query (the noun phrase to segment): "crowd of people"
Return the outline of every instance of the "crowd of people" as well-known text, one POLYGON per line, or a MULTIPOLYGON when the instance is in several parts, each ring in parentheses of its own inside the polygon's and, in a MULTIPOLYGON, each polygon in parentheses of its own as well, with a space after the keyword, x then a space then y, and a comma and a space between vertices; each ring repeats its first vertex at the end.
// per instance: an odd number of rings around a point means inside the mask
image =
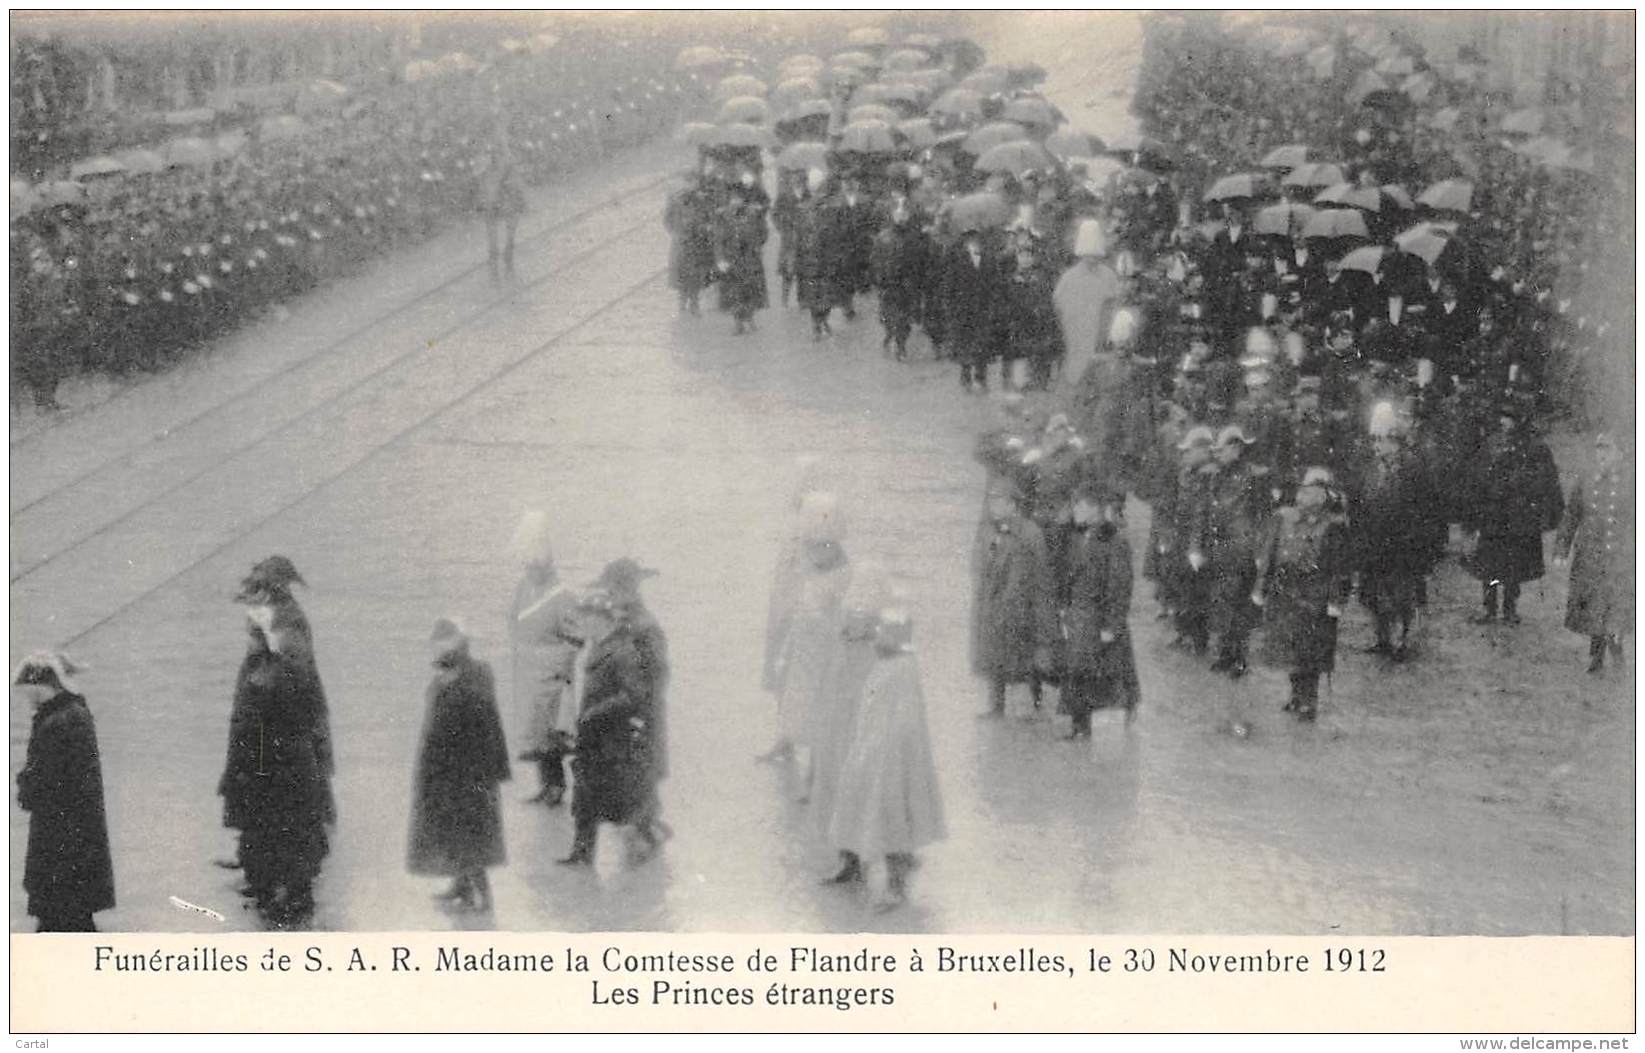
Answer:
MULTIPOLYGON (((1234 680, 1262 659, 1288 671, 1287 712, 1315 721, 1346 608, 1355 597, 1372 615, 1367 648, 1388 663, 1416 659, 1432 576, 1460 527, 1485 624, 1517 626, 1522 585, 1543 576, 1546 535, 1572 576, 1565 626, 1587 639, 1591 674, 1619 660, 1633 625, 1632 421, 1602 419, 1584 395, 1629 319, 1608 303, 1581 312, 1578 251, 1598 212, 1577 207, 1599 159, 1498 145, 1458 159, 1438 119, 1502 128, 1499 101, 1461 66, 1431 66, 1412 42, 1306 30, 1310 63, 1264 63, 1266 39, 1169 20, 1150 33, 1136 107, 1147 134, 1097 137, 1065 130, 1033 67, 990 67, 975 46, 867 34, 832 65, 801 55, 774 67, 796 96, 775 113, 731 95, 726 111, 756 118, 724 121, 664 213, 681 313, 695 316, 710 285, 742 334, 770 304, 765 249, 774 228, 780 305, 806 311, 817 344, 876 302, 885 353, 906 360, 916 326, 971 393, 999 384, 998 420, 975 445, 989 481, 973 550, 972 669, 988 685, 983 717, 1000 715, 1015 684, 1039 704, 1051 683, 1077 740, 1106 707, 1134 718, 1143 700, 1129 626, 1139 572, 1182 646, 1234 680), (1563 483, 1545 433, 1557 417, 1588 424, 1593 463, 1572 486, 1563 483), (1142 505, 1150 520, 1140 560, 1125 519, 1142 505), (764 151, 781 137, 775 196, 765 190, 764 151), (1379 65, 1428 81, 1372 84, 1379 65)), ((840 497, 811 465, 803 470, 769 600, 763 685, 777 699, 780 733, 764 760, 800 763, 815 835, 839 856, 830 882, 868 881, 876 907, 901 904, 919 850, 946 835, 906 597, 888 573, 847 559, 840 497)), ((666 643, 638 593, 646 569, 620 559, 587 591, 562 585, 537 516, 521 526, 512 683, 542 805, 561 804, 572 757, 573 866, 591 863, 599 822, 625 824, 642 859, 667 838, 656 785, 666 774, 666 643)), ((251 899, 276 921, 306 917, 334 813, 327 714, 288 560, 259 563, 242 591, 250 626, 221 791, 251 899)), ((430 641, 436 669, 417 777, 410 867, 454 879, 442 898, 458 908, 489 905, 485 869, 503 861, 496 787, 510 772, 490 670, 470 655, 462 628, 446 620, 430 641)), ((46 925, 80 926, 113 901, 102 822, 101 785, 85 762, 72 785, 53 781, 32 745, 19 786, 44 835, 28 856, 29 909, 46 925)), ((95 754, 91 722, 60 655, 28 660, 15 679, 36 703, 40 757, 95 754)), ((503 225, 516 212, 498 177, 485 207, 503 225)))
MULTIPOLYGON (((53 407, 59 381, 80 373, 120 375, 162 368, 190 349, 392 250, 415 244, 475 212, 517 218, 524 208, 524 187, 547 181, 671 127, 696 100, 697 83, 671 66, 672 52, 653 38, 590 26, 546 51, 504 50, 444 73, 359 93, 341 105, 300 118, 273 118, 209 139, 192 139, 165 158, 150 150, 125 167, 115 158, 79 183, 48 178, 49 197, 14 205, 10 226, 13 393, 53 407)), ((492 277, 513 266, 499 244, 491 254, 492 277)))

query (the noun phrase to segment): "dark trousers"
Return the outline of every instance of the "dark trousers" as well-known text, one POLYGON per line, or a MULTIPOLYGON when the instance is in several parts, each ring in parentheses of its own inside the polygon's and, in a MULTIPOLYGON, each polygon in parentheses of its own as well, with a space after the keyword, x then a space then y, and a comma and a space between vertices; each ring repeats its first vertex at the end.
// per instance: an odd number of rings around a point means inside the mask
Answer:
POLYGON ((1111 676, 1097 676, 1082 674, 1070 674, 1063 679, 1063 697, 1065 705, 1072 718, 1073 730, 1088 733, 1091 728, 1091 713, 1111 702, 1116 690, 1116 679, 1111 676))
POLYGON ((1304 668, 1290 673, 1291 692, 1291 705, 1299 714, 1312 715, 1317 712, 1319 693, 1319 683, 1322 673, 1318 670, 1304 668))
POLYGON ((1505 581, 1498 585, 1486 583, 1482 586, 1484 607, 1487 615, 1494 617, 1498 612, 1498 592, 1500 588, 1503 617, 1511 618, 1517 616, 1517 604, 1521 589, 1520 583, 1516 581, 1505 581))

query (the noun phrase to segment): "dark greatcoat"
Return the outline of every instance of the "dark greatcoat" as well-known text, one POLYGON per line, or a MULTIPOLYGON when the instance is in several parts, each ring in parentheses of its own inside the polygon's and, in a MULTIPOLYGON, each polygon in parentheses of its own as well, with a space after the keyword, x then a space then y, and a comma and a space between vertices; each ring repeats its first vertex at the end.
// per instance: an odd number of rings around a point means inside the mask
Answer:
POLYGON ((1211 630, 1216 633, 1241 635, 1254 625, 1256 614, 1249 600, 1261 538, 1260 532, 1269 508, 1267 481, 1244 459, 1219 468, 1210 477, 1197 515, 1196 547, 1206 555, 1211 582, 1211 630))
POLYGON ((681 293, 690 294, 698 292, 711 281, 715 263, 714 214, 706 193, 692 186, 680 191, 670 197, 665 210, 664 225, 671 235, 670 278, 672 286, 681 293))
POLYGON ((577 819, 624 824, 643 817, 655 805, 656 783, 667 775, 666 696, 668 673, 666 642, 661 628, 643 607, 593 648, 586 661, 583 707, 577 727, 573 813, 577 819))
POLYGON ((334 815, 325 758, 329 756, 329 743, 322 749, 320 698, 310 689, 302 656, 287 651, 276 653, 263 646, 249 651, 237 684, 225 767, 218 789, 224 799, 225 825, 242 830, 240 856, 248 882, 255 888, 304 885, 317 875, 330 846, 325 828, 334 815))
POLYGON ((1565 623, 1569 630, 1586 636, 1617 635, 1632 631, 1635 611, 1634 494, 1629 470, 1616 464, 1608 471, 1593 473, 1572 488, 1556 543, 1556 552, 1571 554, 1570 585, 1565 623))
POLYGON ((407 868, 414 874, 455 876, 506 862, 497 784, 510 779, 509 758, 496 702, 494 680, 490 666, 464 652, 443 657, 427 690, 427 712, 415 771, 407 868))
POLYGON ((1059 276, 1047 264, 1037 258, 1028 267, 1015 266, 1005 284, 1006 295, 1003 302, 1003 327, 1005 337, 1001 352, 1006 359, 1025 359, 1039 365, 1041 373, 1048 375, 1049 364, 1062 361, 1063 351, 1060 326, 1052 297, 1059 276))
POLYGON ((1544 574, 1542 534, 1559 526, 1564 504, 1556 466, 1545 442, 1530 436, 1505 437, 1498 433, 1486 443, 1469 488, 1470 496, 1464 526, 1480 535, 1471 568, 1482 582, 1518 583, 1539 578, 1544 574))
POLYGON ((1400 450, 1386 463, 1374 455, 1362 471, 1359 485, 1350 507, 1355 563, 1361 574, 1360 600, 1375 614, 1408 615, 1417 602, 1421 583, 1442 556, 1445 542, 1440 501, 1424 464, 1410 450, 1400 450))
POLYGON ((1327 672, 1334 668, 1338 621, 1328 614, 1328 606, 1342 606, 1352 586, 1348 534, 1339 516, 1322 511, 1309 515, 1287 505, 1272 517, 1263 545, 1254 593, 1264 598, 1264 640, 1258 656, 1266 662, 1301 673, 1327 672))
POLYGON ((975 674, 1012 683, 1028 679, 1033 673, 1036 650, 1050 647, 1056 635, 1051 580, 1045 544, 1037 526, 1018 515, 999 527, 986 519, 981 526, 973 556, 974 592, 972 635, 972 664, 975 674))
POLYGON ((715 245, 718 262, 726 266, 720 273, 720 307, 745 318, 770 305, 762 252, 769 233, 765 212, 755 204, 734 202, 720 212, 715 245))
POLYGON ((40 706, 33 716, 25 763, 17 778, 20 807, 31 814, 23 881, 29 914, 42 920, 89 917, 91 913, 115 907, 115 893, 98 746, 93 718, 82 696, 63 691, 40 706))
MULTIPOLYGON (((273 627, 281 641, 281 653, 287 660, 287 666, 294 690, 304 696, 304 712, 310 714, 313 726, 310 730, 320 778, 323 782, 323 820, 328 824, 336 823, 336 811, 329 781, 335 771, 327 701, 315 659, 310 626, 300 606, 288 593, 272 598, 273 627)), ((248 654, 242 663, 236 682, 235 699, 230 718, 229 760, 217 792, 224 798, 224 826, 243 830, 244 784, 231 784, 236 740, 256 734, 255 716, 241 712, 241 699, 249 697, 247 675, 264 661, 256 654, 248 654)))
POLYGON ((981 241, 980 262, 974 264, 964 239, 959 239, 944 252, 941 264, 943 327, 954 357, 962 363, 981 364, 998 355, 1004 338, 1003 324, 1007 274, 1005 261, 998 246, 988 238, 981 241))
POLYGON ((839 262, 830 255, 826 229, 828 218, 826 201, 819 198, 810 198, 800 204, 794 218, 794 270, 798 283, 797 298, 800 305, 809 311, 826 315, 839 301, 839 262))
POLYGON ((906 340, 913 324, 918 319, 930 251, 929 239, 911 220, 902 224, 891 224, 881 231, 874 241, 872 258, 874 281, 879 290, 880 317, 887 334, 897 340, 906 340))
POLYGON ((1061 670, 1069 678, 1089 678, 1103 683, 1092 696, 1098 705, 1135 709, 1141 697, 1128 621, 1133 579, 1131 549, 1123 531, 1117 530, 1105 540, 1096 526, 1077 530, 1072 546, 1067 606, 1062 617, 1064 643, 1061 670), (1106 644, 1100 639, 1103 631, 1114 633, 1114 639, 1106 644))

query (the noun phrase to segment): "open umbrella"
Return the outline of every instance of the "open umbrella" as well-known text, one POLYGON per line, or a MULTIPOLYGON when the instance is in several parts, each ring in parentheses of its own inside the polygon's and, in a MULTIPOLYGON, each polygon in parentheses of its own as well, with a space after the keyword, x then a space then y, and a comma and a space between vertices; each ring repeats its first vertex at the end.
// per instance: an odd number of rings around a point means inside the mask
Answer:
POLYGON ((975 171, 987 173, 1005 173, 1020 177, 1028 171, 1046 170, 1054 166, 1055 160, 1043 147, 1028 141, 1014 141, 1000 144, 989 149, 980 156, 975 165, 975 171))
POLYGON ((1415 102, 1422 103, 1426 101, 1438 87, 1438 79, 1430 72, 1425 71, 1409 75, 1399 86, 1400 91, 1415 102))
POLYGON ((1053 129, 1064 120, 1062 113, 1047 100, 1036 97, 1020 97, 1007 103, 1001 115, 1004 120, 1012 121, 1035 128, 1048 130, 1053 129))
POLYGON ((1174 152, 1170 146, 1162 141, 1133 130, 1117 132, 1106 137, 1109 152, 1123 155, 1138 154, 1147 154, 1168 157, 1173 156, 1174 152))
POLYGON ((1104 152, 1106 147, 1102 140, 1091 134, 1070 129, 1059 129, 1046 138, 1043 145, 1055 156, 1063 158, 1075 157, 1088 158, 1104 152))
POLYGON ((848 124, 842 131, 836 148, 843 152, 872 153, 894 153, 897 149, 897 143, 891 125, 883 121, 869 120, 848 124))
POLYGON ((309 126, 299 118, 291 115, 282 115, 268 118, 261 122, 258 129, 258 135, 260 139, 272 141, 294 138, 306 134, 309 130, 309 126))
POLYGON ((975 91, 982 95, 995 95, 1004 93, 1010 86, 1009 76, 1003 71, 985 70, 972 73, 961 80, 961 86, 975 91))
POLYGON ((1125 168, 1117 159, 1107 156, 1093 156, 1082 158, 1069 158, 1064 160, 1070 170, 1077 173, 1083 171, 1083 176, 1089 183, 1105 188, 1107 183, 1125 168))
POLYGON ((1315 214, 1316 210, 1308 205, 1289 202, 1282 202, 1259 209, 1253 220, 1252 229, 1256 234, 1292 237, 1303 232, 1309 219, 1315 214))
POLYGON ((1385 246, 1365 246, 1353 250, 1343 257, 1339 264, 1344 271, 1358 271, 1375 276, 1381 269, 1388 252, 1385 246))
POLYGON ((1387 55, 1379 60, 1373 68, 1378 73, 1386 75, 1407 76, 1416 72, 1416 64, 1410 55, 1402 53, 1395 53, 1387 55))
POLYGON ((167 143, 164 150, 164 155, 170 167, 191 166, 208 166, 214 163, 220 158, 216 148, 206 140, 194 137, 184 137, 167 143))
POLYGON ((785 142, 807 140, 820 140, 827 137, 832 121, 832 106, 824 100, 808 100, 797 105, 795 109, 776 122, 774 130, 785 142))
POLYGON ((1500 131, 1505 134, 1512 134, 1534 136, 1542 131, 1547 120, 1547 112, 1537 107, 1529 107, 1511 112, 1504 117, 1500 126, 1500 131))
POLYGON ((723 102, 730 99, 744 96, 753 97, 763 97, 767 94, 768 86, 757 78, 747 74, 739 74, 723 78, 716 87, 713 96, 716 101, 723 102))
POLYGON ((115 156, 129 174, 153 174, 164 170, 166 166, 164 158, 158 153, 152 150, 138 148, 119 152, 115 156))
POLYGON ((1365 99, 1374 92, 1391 90, 1392 86, 1387 80, 1373 71, 1367 70, 1359 76, 1349 89, 1346 97, 1349 104, 1355 106, 1361 105, 1365 99))
POLYGON ((1446 107, 1432 113, 1428 118, 1427 123, 1433 128, 1439 131, 1446 132, 1450 131, 1455 127, 1462 116, 1462 111, 1455 107, 1446 107))
POLYGON ((770 113, 769 107, 763 99, 750 96, 742 96, 726 100, 722 103, 717 118, 720 123, 763 123, 769 119, 770 113))
POLYGON ((1338 58, 1338 53, 1332 45, 1322 45, 1315 48, 1304 56, 1304 60, 1312 71, 1316 79, 1323 80, 1331 78, 1335 75, 1338 58))
POLYGON ((878 121, 892 125, 903 119, 903 115, 897 111, 887 106, 873 104, 854 106, 848 113, 848 123, 856 123, 864 121, 878 121))
POLYGON ((1561 171, 1593 174, 1596 170, 1596 157, 1593 150, 1579 151, 1571 147, 1559 156, 1547 158, 1543 162, 1547 168, 1561 171))
POLYGON ((1269 151, 1259 162, 1264 168, 1294 169, 1309 162, 1313 150, 1305 144, 1286 144, 1269 151))
POLYGON ((960 119, 969 119, 980 116, 982 98, 977 92, 962 88, 955 88, 944 93, 935 100, 928 109, 932 115, 952 117, 960 119))
POLYGON ((1267 190, 1266 177, 1256 173, 1239 173, 1233 175, 1225 176, 1215 181, 1202 197, 1206 202, 1213 202, 1251 199, 1263 195, 1267 190))
POLYGON ((709 144, 718 130, 715 124, 704 122, 688 122, 680 128, 679 136, 692 145, 701 147, 709 144))
POLYGON ((885 60, 885 66, 886 70, 911 71, 922 69, 930 63, 930 55, 923 50, 913 49, 902 49, 890 53, 885 60))
POLYGON ((871 54, 860 50, 851 50, 838 53, 832 56, 830 60, 832 66, 847 66, 863 68, 878 68, 879 63, 871 54))
POLYGON ((831 117, 833 110, 833 104, 824 98, 807 98, 794 103, 784 111, 778 123, 786 123, 801 119, 820 116, 826 118, 831 117))
POLYGON ((1514 152, 1534 160, 1545 162, 1565 157, 1570 153, 1571 149, 1567 144, 1547 136, 1537 136, 1514 146, 1514 152))
POLYGON ((800 101, 821 97, 823 91, 818 81, 810 77, 795 77, 782 80, 770 93, 770 101, 781 113, 800 101))
POLYGON ((849 32, 846 38, 846 43, 854 47, 883 47, 889 43, 889 36, 885 30, 878 27, 869 26, 854 29, 849 32))
POLYGON ((925 33, 914 33, 904 38, 903 42, 904 46, 923 49, 929 51, 934 51, 940 48, 943 42, 941 38, 933 34, 925 33))
POLYGON ((935 145, 939 138, 931 123, 929 118, 916 118, 897 122, 896 130, 910 148, 917 150, 927 149, 935 145))
POLYGON ((899 109, 903 118, 916 116, 923 107, 923 102, 928 93, 920 85, 904 82, 895 82, 871 86, 878 89, 875 101, 899 109))
POLYGON ((845 86, 849 87, 864 84, 871 79, 870 73, 861 67, 845 65, 835 65, 828 68, 821 75, 825 82, 833 87, 845 86))
POLYGON ((1383 184, 1380 189, 1383 196, 1381 202, 1383 211, 1394 210, 1412 211, 1415 207, 1415 203, 1410 193, 1404 186, 1397 184, 1383 184))
POLYGON ((26 214, 39 206, 39 200, 33 188, 25 179, 15 178, 10 181, 10 210, 14 216, 26 214))
POLYGON ((983 126, 972 132, 963 142, 962 149, 973 156, 980 156, 996 146, 1010 142, 1028 140, 1028 134, 1022 126, 1012 122, 997 121, 983 126))
POLYGON ((48 208, 61 206, 82 204, 88 200, 88 194, 86 186, 76 181, 68 180, 55 180, 42 183, 34 188, 35 197, 40 205, 48 208))
POLYGON ((1013 83, 1023 86, 1032 86, 1041 84, 1048 78, 1048 72, 1043 66, 1033 62, 1011 64, 1007 69, 1008 75, 1013 83))
POLYGON ((1379 187, 1371 186, 1364 186, 1343 182, 1325 189, 1314 197, 1314 204, 1346 206, 1367 211, 1380 212, 1382 207, 1382 195, 1379 187))
POLYGON ((1341 166, 1334 163, 1324 162, 1311 162, 1300 165, 1292 170, 1282 181, 1283 187, 1324 188, 1346 182, 1347 176, 1341 166))
POLYGON ((939 68, 932 68, 899 75, 899 80, 919 87, 929 95, 937 93, 949 87, 953 81, 953 76, 946 70, 939 68))
POLYGON ((827 168, 828 147, 820 142, 796 142, 783 149, 776 159, 778 168, 786 170, 806 170, 812 168, 827 168))
POLYGON ((96 178, 117 175, 126 171, 126 167, 119 161, 107 155, 101 155, 76 162, 70 166, 70 179, 79 180, 88 177, 96 178))
POLYGON ((1010 221, 1014 213, 1009 204, 1002 198, 995 194, 985 192, 967 195, 954 200, 947 208, 952 229, 962 233, 969 231, 1002 227, 1010 221))
POLYGON ((803 53, 787 57, 779 64, 777 70, 779 79, 800 76, 815 76, 829 65, 818 56, 803 53))
POLYGON ((1420 224, 1400 233, 1395 239, 1395 245, 1402 251, 1420 258, 1430 267, 1435 266, 1441 255, 1452 246, 1458 224, 1447 222, 1430 222, 1420 224))
POLYGON ((716 48, 702 45, 683 48, 677 55, 675 61, 675 69, 684 71, 701 69, 717 65, 725 60, 716 48))
POLYGON ((721 125, 709 139, 707 145, 712 148, 768 148, 774 146, 774 139, 768 130, 753 124, 740 122, 732 122, 721 125))
POLYGON ((1352 209, 1325 209, 1317 211, 1306 220, 1302 228, 1302 236, 1309 239, 1316 238, 1370 237, 1363 213, 1352 209))

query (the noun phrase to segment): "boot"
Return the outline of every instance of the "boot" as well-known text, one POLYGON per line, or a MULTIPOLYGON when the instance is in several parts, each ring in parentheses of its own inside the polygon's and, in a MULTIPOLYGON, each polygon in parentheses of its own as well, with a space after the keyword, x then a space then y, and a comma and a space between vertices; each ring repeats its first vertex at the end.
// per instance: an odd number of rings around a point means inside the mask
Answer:
POLYGON ((489 912, 492 908, 492 899, 488 876, 484 870, 479 870, 472 875, 470 881, 470 887, 472 891, 471 904, 474 910, 481 912, 489 912))
POLYGON ((470 881, 467 875, 459 875, 447 890, 433 894, 433 899, 443 904, 450 904, 465 903, 469 901, 472 891, 470 881))
POLYGON ((841 865, 839 870, 831 876, 823 879, 821 883, 826 885, 833 884, 843 884, 861 880, 863 876, 859 857, 848 851, 840 851, 841 865))
POLYGON ((1497 616, 1498 601, 1496 586, 1487 582, 1482 588, 1483 613, 1475 616, 1469 620, 1474 624, 1490 624, 1496 622, 1497 616))
POLYGON ((1601 634, 1590 637, 1590 660, 1586 671, 1590 674, 1598 674, 1603 672, 1607 638, 1601 634))
POLYGON ((592 866, 598 825, 591 821, 579 819, 576 824, 573 846, 569 855, 556 861, 560 866, 592 866))
POLYGON ((1516 625, 1520 623, 1520 618, 1517 611, 1517 603, 1519 596, 1519 587, 1516 583, 1505 586, 1504 592, 1503 613, 1503 623, 1511 625, 1516 625))

